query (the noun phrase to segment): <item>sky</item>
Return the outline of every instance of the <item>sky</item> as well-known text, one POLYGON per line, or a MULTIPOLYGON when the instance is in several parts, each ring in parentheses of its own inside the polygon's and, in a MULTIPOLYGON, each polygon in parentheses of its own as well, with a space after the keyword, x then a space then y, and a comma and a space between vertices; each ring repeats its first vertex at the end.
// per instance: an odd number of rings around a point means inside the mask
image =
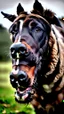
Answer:
MULTIPOLYGON (((16 8, 19 2, 20 3, 21 3, 25 10, 29 12, 33 9, 33 6, 34 0, 0 0, 0 12, 2 11, 6 13, 12 14, 16 14, 16 8)), ((49 9, 56 13, 57 18, 58 17, 60 17, 64 16, 64 0, 39 0, 40 3, 41 1, 41 3, 44 8, 45 9, 49 9)), ((1 13, 0 14, 0 24, 1 24, 8 29, 9 29, 9 28, 12 23, 6 19, 4 19, 1 13)))

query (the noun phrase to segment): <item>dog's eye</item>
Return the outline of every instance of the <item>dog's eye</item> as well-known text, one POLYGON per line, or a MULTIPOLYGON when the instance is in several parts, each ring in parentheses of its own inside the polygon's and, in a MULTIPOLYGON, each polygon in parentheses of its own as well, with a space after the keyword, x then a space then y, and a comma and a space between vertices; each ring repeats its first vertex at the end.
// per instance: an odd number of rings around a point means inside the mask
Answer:
POLYGON ((41 28, 37 27, 36 29, 36 33, 37 32, 41 31, 41 28))
POLYGON ((36 27, 35 30, 36 32, 40 32, 42 29, 40 27, 36 27))

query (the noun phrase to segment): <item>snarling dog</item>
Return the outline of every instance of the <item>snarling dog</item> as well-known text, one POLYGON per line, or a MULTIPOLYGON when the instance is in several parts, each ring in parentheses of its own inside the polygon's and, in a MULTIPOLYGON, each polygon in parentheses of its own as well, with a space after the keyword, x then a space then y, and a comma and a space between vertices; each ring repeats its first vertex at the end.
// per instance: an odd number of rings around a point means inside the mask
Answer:
POLYGON ((37 114, 54 114, 59 112, 59 111, 63 113, 64 109, 63 111, 64 87, 64 32, 60 24, 59 20, 58 20, 53 12, 49 10, 44 10, 44 9, 41 4, 36 0, 33 6, 33 9, 30 14, 24 11, 23 7, 19 4, 17 8, 17 12, 18 16, 7 14, 2 12, 3 15, 8 19, 13 22, 9 30, 12 35, 12 39, 13 43, 10 48, 10 51, 12 59, 12 71, 10 74, 10 81, 13 87, 16 88, 15 97, 16 101, 17 101, 20 103, 27 103, 32 102, 30 103, 34 106, 36 113, 37 114), (22 22, 23 20, 23 24, 22 22))

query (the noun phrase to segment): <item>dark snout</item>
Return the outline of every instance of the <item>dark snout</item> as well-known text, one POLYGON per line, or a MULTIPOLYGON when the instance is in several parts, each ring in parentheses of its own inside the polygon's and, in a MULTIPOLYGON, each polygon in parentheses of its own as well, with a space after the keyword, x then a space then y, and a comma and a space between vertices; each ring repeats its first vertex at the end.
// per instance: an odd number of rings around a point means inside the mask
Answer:
POLYGON ((12 59, 12 72, 10 74, 10 82, 12 86, 12 87, 16 89, 15 95, 15 99, 18 101, 24 102, 25 101, 29 102, 30 98, 31 100, 31 96, 33 93, 32 88, 33 90, 34 75, 35 70, 36 58, 35 54, 34 54, 30 45, 27 44, 29 43, 22 41, 24 42, 16 42, 11 45, 10 50, 11 55, 12 59))
POLYGON ((27 75, 24 71, 15 71, 15 73, 13 72, 10 73, 10 81, 11 83, 14 88, 18 88, 18 87, 22 90, 29 86, 29 79, 27 75))
POLYGON ((27 55, 27 49, 25 45, 19 42, 12 44, 10 48, 11 55, 13 59, 21 58, 23 55, 23 57, 27 55))

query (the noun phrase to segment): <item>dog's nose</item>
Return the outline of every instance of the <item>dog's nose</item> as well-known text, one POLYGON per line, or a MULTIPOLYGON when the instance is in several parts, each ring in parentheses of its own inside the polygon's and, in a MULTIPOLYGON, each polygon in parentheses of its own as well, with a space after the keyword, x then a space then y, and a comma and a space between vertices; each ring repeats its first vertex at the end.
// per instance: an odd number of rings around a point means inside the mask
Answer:
POLYGON ((27 51, 27 49, 25 45, 20 42, 19 42, 12 44, 10 48, 11 54, 11 55, 13 59, 20 58, 23 56, 24 57, 26 55, 27 51))
POLYGON ((12 72, 10 74, 10 81, 13 87, 16 88, 19 86, 20 88, 21 86, 21 89, 28 87, 29 83, 29 79, 27 75, 24 71, 19 71, 17 74, 12 72))

